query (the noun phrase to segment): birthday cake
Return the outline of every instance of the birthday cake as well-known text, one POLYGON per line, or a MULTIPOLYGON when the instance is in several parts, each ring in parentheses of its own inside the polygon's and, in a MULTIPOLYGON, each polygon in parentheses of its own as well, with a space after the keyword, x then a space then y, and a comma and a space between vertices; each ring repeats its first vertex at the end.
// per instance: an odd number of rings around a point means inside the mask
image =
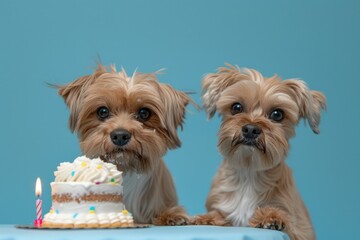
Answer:
POLYGON ((126 227, 133 226, 133 217, 125 208, 123 201, 122 172, 119 172, 113 164, 104 162, 98 158, 94 159, 90 159, 84 156, 75 159, 73 163, 65 162, 60 164, 55 172, 55 181, 51 183, 52 199, 52 206, 49 212, 44 216, 43 227, 54 228, 105 228, 126 227))

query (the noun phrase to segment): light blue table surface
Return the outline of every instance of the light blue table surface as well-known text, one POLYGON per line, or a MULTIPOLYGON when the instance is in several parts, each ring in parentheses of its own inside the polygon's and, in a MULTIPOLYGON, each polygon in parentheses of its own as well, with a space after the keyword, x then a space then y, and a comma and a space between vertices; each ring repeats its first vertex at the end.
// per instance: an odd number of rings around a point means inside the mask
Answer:
POLYGON ((189 226, 167 227, 155 227, 132 229, 107 229, 85 230, 44 230, 18 229, 13 225, 0 225, 0 240, 79 240, 83 239, 90 240, 150 240, 231 240, 289 240, 288 236, 281 232, 269 230, 239 227, 226 227, 204 226, 189 226))

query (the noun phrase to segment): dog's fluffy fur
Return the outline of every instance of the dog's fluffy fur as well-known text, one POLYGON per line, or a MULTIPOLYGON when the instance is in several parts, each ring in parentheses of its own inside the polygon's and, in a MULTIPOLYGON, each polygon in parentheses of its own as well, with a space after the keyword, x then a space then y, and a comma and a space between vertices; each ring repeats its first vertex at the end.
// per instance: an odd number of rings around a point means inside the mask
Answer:
POLYGON ((124 181, 124 201, 126 206, 133 215, 136 223, 153 223, 159 225, 180 225, 187 224, 189 220, 183 208, 179 207, 173 180, 162 158, 168 149, 178 148, 181 144, 177 133, 177 128, 182 125, 184 119, 186 106, 192 100, 183 92, 177 91, 168 85, 158 82, 155 74, 134 73, 132 76, 128 77, 125 71, 117 72, 115 66, 111 66, 109 70, 104 66, 100 64, 93 74, 82 77, 67 85, 59 86, 58 92, 64 99, 70 110, 69 126, 72 131, 77 133, 82 151, 89 157, 100 157, 106 161, 116 164, 119 170, 123 171, 124 181), (117 129, 127 130, 131 135, 129 142, 122 146, 116 145, 111 139, 110 134, 117 129), (144 108, 150 111, 150 118, 141 120, 139 111, 144 108), (99 118, 99 109, 104 107, 108 110, 108 116, 104 119, 99 118))
POLYGON ((297 190, 290 170, 285 161, 289 147, 289 139, 294 136, 295 132, 294 128, 302 118, 307 119, 313 131, 319 134, 320 111, 325 108, 325 96, 317 91, 311 91, 303 81, 292 79, 283 81, 277 76, 266 78, 256 71, 251 69, 242 69, 229 65, 225 67, 221 67, 217 73, 205 75, 202 83, 203 93, 202 98, 204 107, 211 119, 216 111, 222 116, 222 121, 218 136, 218 147, 223 157, 223 161, 214 179, 206 204, 209 213, 195 217, 195 224, 202 224, 248 226, 281 230, 287 232, 292 240, 308 240, 315 239, 315 235, 308 212, 297 190), (254 142, 246 142, 242 128, 248 124, 253 124, 262 130, 254 142), (282 112, 284 117, 282 121, 274 121, 270 116, 274 110, 282 112), (242 111, 233 112, 232 107, 235 103, 241 103, 242 111))

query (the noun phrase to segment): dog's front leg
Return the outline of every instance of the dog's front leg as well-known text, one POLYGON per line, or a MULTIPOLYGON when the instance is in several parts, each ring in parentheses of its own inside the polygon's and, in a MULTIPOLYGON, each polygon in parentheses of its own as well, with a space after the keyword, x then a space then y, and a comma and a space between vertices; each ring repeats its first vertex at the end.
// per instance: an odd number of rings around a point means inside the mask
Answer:
POLYGON ((158 225, 175 226, 182 225, 186 225, 190 224, 190 219, 186 212, 182 207, 178 206, 173 206, 175 207, 171 207, 167 208, 163 211, 156 217, 152 220, 153 224, 158 225))

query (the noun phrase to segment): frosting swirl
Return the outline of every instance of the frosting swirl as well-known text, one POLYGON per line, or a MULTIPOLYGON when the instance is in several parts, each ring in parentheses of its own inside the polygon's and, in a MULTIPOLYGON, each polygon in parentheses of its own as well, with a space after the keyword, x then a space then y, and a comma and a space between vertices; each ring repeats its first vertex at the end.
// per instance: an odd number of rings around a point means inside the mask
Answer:
POLYGON ((90 159, 85 156, 80 156, 75 159, 72 163, 68 162, 64 162, 59 165, 57 169, 54 173, 55 177, 55 182, 89 182, 97 184, 105 183, 122 184, 122 172, 118 171, 115 165, 108 163, 103 162, 100 158, 90 159))

